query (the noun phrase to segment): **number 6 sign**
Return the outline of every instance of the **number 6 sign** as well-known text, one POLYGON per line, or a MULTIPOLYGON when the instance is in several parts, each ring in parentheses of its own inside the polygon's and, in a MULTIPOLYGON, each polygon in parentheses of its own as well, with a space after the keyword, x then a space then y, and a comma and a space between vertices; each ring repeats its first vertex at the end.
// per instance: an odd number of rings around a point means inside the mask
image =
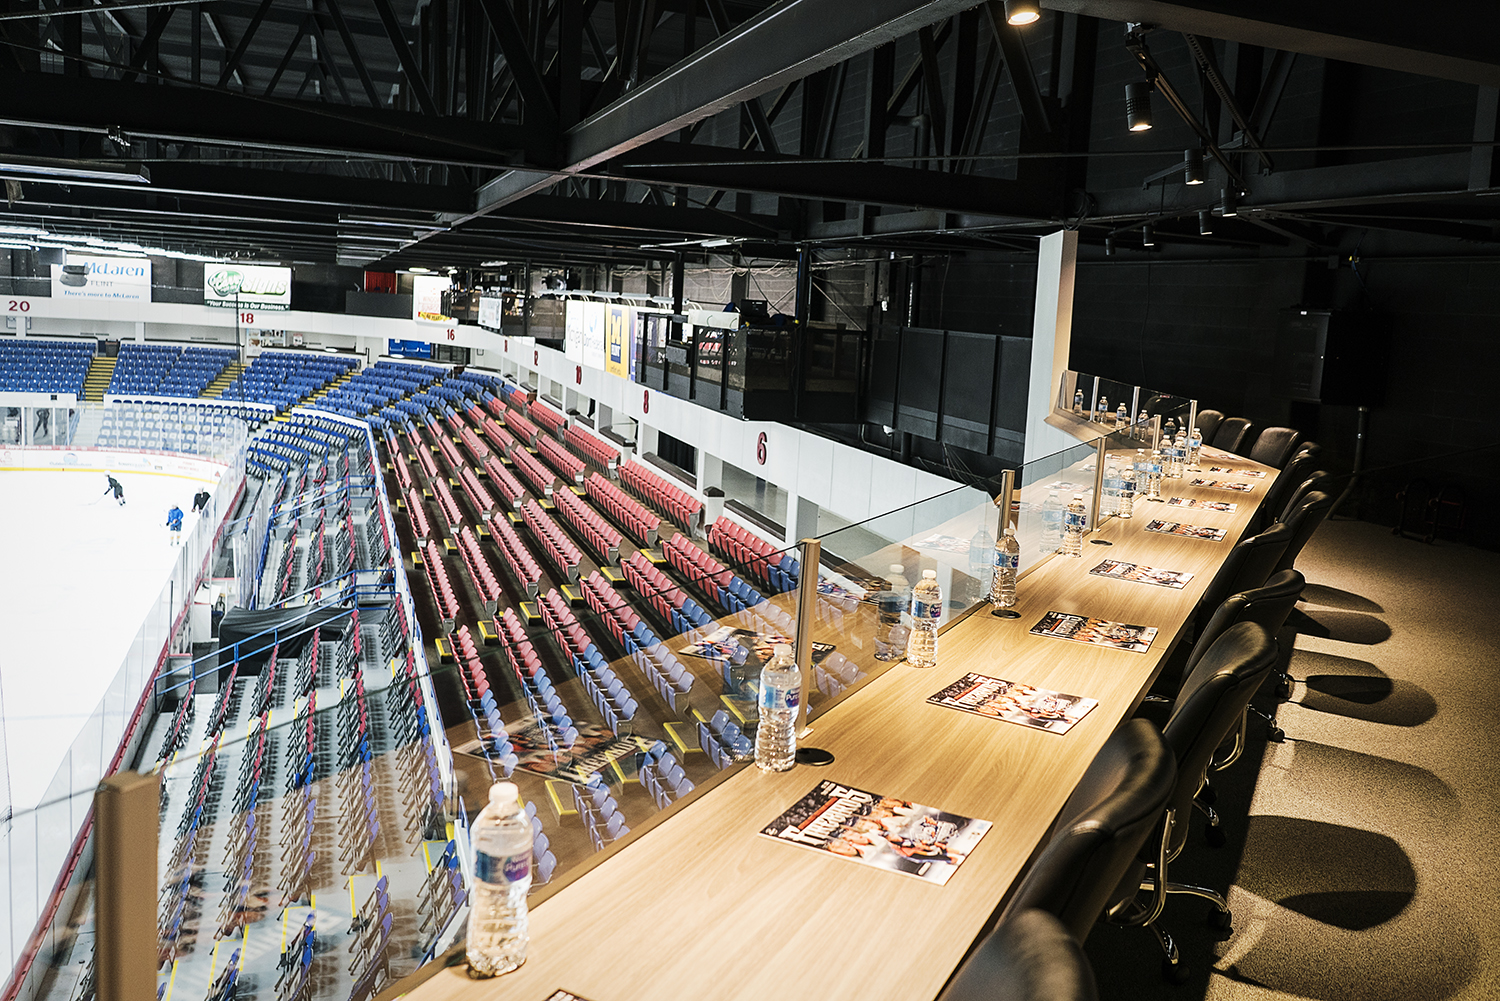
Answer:
POLYGON ((767 458, 767 434, 764 432, 760 432, 757 439, 756 454, 757 463, 760 465, 765 465, 767 458))

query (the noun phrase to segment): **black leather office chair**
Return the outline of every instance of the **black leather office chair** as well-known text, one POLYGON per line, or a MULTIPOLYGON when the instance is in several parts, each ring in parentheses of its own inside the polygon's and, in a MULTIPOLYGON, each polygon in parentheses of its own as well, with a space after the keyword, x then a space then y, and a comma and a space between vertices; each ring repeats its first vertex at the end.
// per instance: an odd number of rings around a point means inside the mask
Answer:
POLYGON ((1212 447, 1237 454, 1242 454, 1251 438, 1252 424, 1247 418, 1231 417, 1220 422, 1211 443, 1212 447))
POLYGON ((1156 727, 1146 720, 1132 719, 1122 724, 1105 743, 1060 813, 1054 833, 1021 882, 1006 912, 1011 916, 1036 907, 1055 915, 1081 944, 1105 910, 1134 897, 1140 870, 1137 855, 1154 832, 1159 838, 1165 806, 1177 782, 1175 759, 1156 727))
POLYGON ((1278 520, 1285 509, 1288 501, 1305 479, 1319 467, 1319 460, 1310 453, 1299 450, 1267 488, 1265 497, 1250 523, 1257 532, 1278 520))
POLYGON ((1302 549, 1322 522, 1328 515, 1333 505, 1333 498, 1330 494, 1315 490, 1305 495, 1301 503, 1284 523, 1289 533, 1289 540, 1275 567, 1277 571, 1291 569, 1302 549))
POLYGON ((1276 659, 1276 643, 1263 625, 1249 621, 1236 624, 1219 636, 1196 665, 1162 733, 1176 760, 1177 776, 1159 841, 1147 844, 1143 858, 1148 860, 1138 892, 1150 892, 1148 899, 1132 898, 1112 909, 1109 919, 1118 924, 1143 924, 1155 934, 1163 952, 1163 975, 1178 984, 1186 980, 1187 970, 1170 935, 1156 924, 1169 894, 1188 894, 1209 900, 1216 907, 1211 919, 1222 929, 1229 929, 1233 917, 1223 896, 1212 889, 1169 881, 1169 864, 1180 855, 1190 833, 1192 810, 1207 808, 1196 801, 1216 751, 1241 720, 1247 704, 1272 670, 1276 659))
POLYGON ((989 935, 971 953, 939 996, 938 1001, 1096 1001, 1098 996, 1094 974, 1080 946, 1060 920, 1045 910, 1033 908, 1014 915, 989 935))
POLYGON ((1230 553, 1207 588, 1197 607, 1195 637, 1202 635, 1213 614, 1230 595, 1264 586, 1282 558, 1292 537, 1290 530, 1284 525, 1274 524, 1263 532, 1240 541, 1230 553))
POLYGON ((1325 470, 1313 470, 1294 490, 1283 505, 1277 520, 1284 522, 1288 521, 1296 509, 1300 507, 1310 492, 1319 491, 1333 495, 1335 475, 1325 470))
POLYGON ((1202 433, 1204 442, 1211 442, 1220 424, 1224 420, 1225 414, 1216 410, 1200 410, 1197 415, 1197 427, 1202 433))
POLYGON ((1284 468, 1297 452, 1302 437, 1300 433, 1294 429, 1283 427, 1271 427, 1261 431, 1250 450, 1248 456, 1251 460, 1280 469, 1284 468))

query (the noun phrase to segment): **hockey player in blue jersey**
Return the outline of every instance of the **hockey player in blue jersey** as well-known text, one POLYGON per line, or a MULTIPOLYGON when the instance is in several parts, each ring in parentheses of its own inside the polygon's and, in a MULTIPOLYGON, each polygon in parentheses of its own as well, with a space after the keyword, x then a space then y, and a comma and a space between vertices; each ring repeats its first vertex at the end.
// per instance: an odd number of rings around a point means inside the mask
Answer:
POLYGON ((167 526, 171 532, 174 545, 180 545, 184 514, 180 507, 174 504, 167 514, 167 526))

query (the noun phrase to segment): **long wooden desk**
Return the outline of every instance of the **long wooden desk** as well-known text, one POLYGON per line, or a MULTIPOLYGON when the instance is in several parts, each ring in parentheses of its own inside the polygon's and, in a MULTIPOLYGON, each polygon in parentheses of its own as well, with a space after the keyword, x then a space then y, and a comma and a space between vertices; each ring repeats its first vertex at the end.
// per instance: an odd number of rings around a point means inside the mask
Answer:
POLYGON ((1019 592, 1018 620, 973 613, 941 636, 938 667, 923 671, 899 665, 826 711, 807 741, 836 755, 833 765, 768 775, 746 767, 554 894, 532 911, 530 958, 520 970, 492 981, 471 981, 461 967, 445 969, 406 996, 420 1001, 496 999, 542 1001, 560 988, 594 1001, 700 1001, 704 999, 922 999, 936 996, 1042 841, 1062 805, 1106 738, 1139 702, 1212 577, 1263 499, 1277 472, 1205 447, 1204 462, 1269 472, 1248 494, 1187 486, 1188 478, 1166 482, 1162 495, 1236 502, 1233 514, 1139 502, 1132 520, 1110 519, 1099 534, 1113 546, 1085 545, 1084 559, 1053 558, 1026 577, 1019 592), (758 831, 823 778, 993 821, 994 827, 944 887, 759 837, 758 831), (1101 704, 1064 736, 928 705, 926 697, 971 670, 1099 699, 1101 704), (1150 652, 1139 654, 1030 635, 1028 630, 1050 608, 1159 627, 1150 652), (1088 571, 1105 557, 1196 574, 1182 591, 1091 576, 1088 571), (1222 542, 1147 534, 1143 528, 1152 517, 1228 529, 1222 542))

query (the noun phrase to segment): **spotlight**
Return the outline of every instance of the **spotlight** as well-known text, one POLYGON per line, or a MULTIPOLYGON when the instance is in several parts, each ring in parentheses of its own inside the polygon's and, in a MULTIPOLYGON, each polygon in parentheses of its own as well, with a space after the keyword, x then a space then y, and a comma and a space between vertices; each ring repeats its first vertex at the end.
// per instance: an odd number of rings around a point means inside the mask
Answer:
POLYGON ((1142 247, 1148 247, 1155 246, 1153 226, 1149 223, 1142 226, 1142 247))
POLYGON ((1142 132, 1152 128, 1152 113, 1150 96, 1153 86, 1150 81, 1144 80, 1127 83, 1125 89, 1126 113, 1128 130, 1134 132, 1142 132))
POLYGON ((1202 236, 1212 235, 1212 214, 1210 210, 1205 209, 1198 212, 1199 231, 1202 236))
POLYGON ((1204 166, 1201 151, 1196 149, 1189 149, 1184 151, 1184 185, 1200 185, 1204 183, 1204 166))
POLYGON ((1113 236, 1106 236, 1104 244, 1106 256, 1113 256, 1115 252, 1115 240, 1113 236))
POLYGON ((1237 194, 1235 190, 1231 188, 1226 188, 1221 190, 1221 215, 1226 218, 1234 217, 1238 215, 1237 203, 1237 194))
POLYGON ((1008 23, 1013 26, 1024 26, 1036 22, 1040 16, 1040 10, 1038 4, 1032 0, 1005 0, 1004 6, 1008 23))

